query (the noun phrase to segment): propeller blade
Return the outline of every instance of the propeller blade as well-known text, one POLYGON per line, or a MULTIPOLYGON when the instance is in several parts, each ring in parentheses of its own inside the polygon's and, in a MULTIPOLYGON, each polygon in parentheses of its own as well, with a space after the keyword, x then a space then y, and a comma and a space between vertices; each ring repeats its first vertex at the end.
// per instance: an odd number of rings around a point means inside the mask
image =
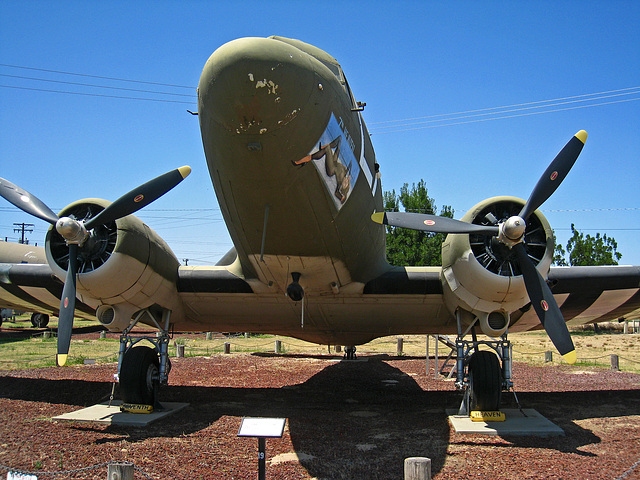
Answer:
POLYGON ((90 230, 94 227, 101 224, 106 224, 128 215, 134 213, 157 199, 169 191, 177 185, 190 174, 191 169, 188 165, 183 167, 173 170, 157 177, 129 192, 119 198, 96 216, 88 220, 85 224, 86 229, 90 230))
POLYGON ((517 243, 513 248, 516 252, 521 270, 524 278, 526 289, 532 304, 546 332, 558 351, 563 357, 567 363, 574 364, 577 359, 576 351, 564 319, 552 293, 548 286, 532 262, 527 253, 523 243, 517 243))
POLYGON ((68 355, 72 333, 74 315, 76 298, 76 286, 77 258, 78 244, 69 244, 69 263, 61 300, 58 327, 57 352, 57 362, 58 366, 62 366, 66 363, 68 355))
POLYGON ((531 213, 540 207, 555 191, 565 178, 577 159, 587 139, 587 131, 581 130, 568 142, 558 154, 543 174, 534 188, 529 198, 519 214, 520 217, 527 220, 531 213))
POLYGON ((5 179, 0 178, 0 195, 15 206, 27 213, 54 225, 58 221, 58 216, 45 204, 33 195, 5 179))
POLYGON ((371 218, 374 222, 386 225, 430 232, 440 233, 481 234, 494 236, 499 234, 499 226, 486 226, 468 223, 446 217, 428 214, 423 214, 403 212, 379 212, 372 214, 371 218))

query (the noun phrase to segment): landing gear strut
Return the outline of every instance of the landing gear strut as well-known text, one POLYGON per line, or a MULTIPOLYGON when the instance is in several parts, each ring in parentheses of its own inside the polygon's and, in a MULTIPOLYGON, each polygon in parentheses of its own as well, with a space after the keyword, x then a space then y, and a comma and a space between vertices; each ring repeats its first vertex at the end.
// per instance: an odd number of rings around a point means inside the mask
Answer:
POLYGON ((151 405, 156 409, 161 408, 158 398, 159 385, 168 384, 168 376, 171 369, 171 365, 168 354, 170 310, 165 310, 159 315, 148 308, 138 313, 134 318, 128 328, 124 330, 120 338, 120 345, 118 369, 118 376, 123 402, 128 404, 151 405), (130 335, 131 330, 146 316, 151 319, 160 332, 156 337, 130 335), (144 340, 148 341, 154 347, 136 345, 144 340))
POLYGON ((486 411, 495 411, 499 410, 502 392, 512 390, 512 347, 505 334, 499 339, 492 339, 484 341, 479 341, 476 336, 475 325, 477 320, 463 332, 461 325, 460 317, 458 313, 458 335, 456 341, 457 354, 456 367, 456 388, 464 393, 463 399, 459 409, 459 415, 469 415, 471 411, 477 410, 486 411), (480 345, 487 346, 491 350, 479 350, 480 345), (464 339, 470 332, 472 340, 464 339))
POLYGON ((345 346, 345 350, 344 359, 349 360, 354 360, 356 357, 356 347, 354 346, 345 346))

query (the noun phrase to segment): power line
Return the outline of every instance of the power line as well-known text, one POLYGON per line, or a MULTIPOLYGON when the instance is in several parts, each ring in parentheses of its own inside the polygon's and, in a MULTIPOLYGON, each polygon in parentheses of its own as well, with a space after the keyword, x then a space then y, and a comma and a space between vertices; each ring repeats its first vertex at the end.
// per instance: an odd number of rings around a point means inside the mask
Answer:
MULTIPOLYGON (((161 209, 145 208, 144 211, 147 212, 220 212, 220 208, 213 208, 210 207, 206 208, 191 208, 169 209, 161 209)), ((0 212, 2 211, 21 212, 22 210, 14 206, 8 205, 6 206, 0 206, 0 212)), ((57 210, 61 210, 61 208, 57 208, 57 210)), ((51 209, 56 210, 56 207, 51 209)))
POLYGON ((85 74, 70 72, 48 69, 24 66, 5 64, 0 63, 0 66, 12 68, 29 70, 68 75, 92 78, 104 79, 109 80, 144 84, 182 88, 193 89, 193 86, 188 86, 147 81, 126 79, 122 78, 85 74))
MULTIPOLYGON (((370 123, 370 131, 372 135, 376 135, 474 123, 527 116, 623 103, 640 100, 640 97, 547 110, 551 107, 581 102, 592 102, 625 95, 633 95, 640 94, 640 86, 626 88, 538 101, 529 102, 450 113, 370 123), (533 109, 548 109, 543 111, 521 113, 533 109), (510 116, 505 113, 516 113, 510 116)), ((137 80, 25 66, 0 63, 4 67, 107 80, 141 84, 194 89, 190 86, 137 80)), ((185 94, 83 83, 6 74, 0 74, 0 76, 28 80, 97 88, 101 88, 164 95, 191 97, 195 100, 196 96, 185 94)), ((6 85, 0 85, 0 87, 53 93, 133 100, 186 104, 193 105, 194 102, 152 98, 122 96, 72 91, 66 91, 29 87, 6 85)))
POLYGON ((538 112, 533 112, 502 116, 498 116, 491 118, 487 118, 434 125, 420 126, 419 127, 403 128, 382 132, 371 132, 371 135, 380 135, 384 134, 435 128, 460 125, 490 121, 528 116, 538 115, 564 111, 603 106, 640 100, 640 98, 621 100, 601 103, 597 104, 577 106, 550 110, 538 112))
MULTIPOLYGON (((20 244, 25 244, 25 233, 33 233, 33 228, 31 228, 36 226, 34 224, 18 223, 14 223, 13 226, 18 228, 14 228, 14 233, 21 233, 21 237, 19 241, 20 244)), ((28 245, 28 240, 26 242, 28 245)))
POLYGON ((640 207, 621 207, 617 208, 597 208, 575 209, 545 209, 545 212, 590 212, 613 211, 633 211, 640 210, 640 207))
MULTIPOLYGON (((514 115, 503 115, 504 113, 517 112, 529 109, 529 108, 504 111, 474 115, 470 115, 438 120, 434 120, 422 122, 397 125, 379 128, 391 129, 387 131, 376 131, 372 128, 371 135, 377 135, 417 130, 459 125, 497 120, 544 114, 586 108, 596 107, 640 100, 640 96, 639 98, 626 99, 587 105, 583 105, 542 111, 513 114, 514 115), (488 115, 495 115, 494 117, 469 120, 463 120, 461 119, 478 117, 488 115), (433 123, 445 122, 438 124, 433 123)), ((543 108, 575 102, 565 102, 563 103, 546 105, 532 108, 543 108)), ((593 98, 589 100, 600 100, 608 97, 593 98)), ((629 94, 638 94, 640 91, 628 93, 629 94)))
MULTIPOLYGON (((441 114, 403 119, 369 123, 369 125, 376 125, 390 123, 396 123, 433 118, 449 116, 455 116, 492 110, 499 110, 508 108, 529 106, 544 103, 557 102, 579 98, 590 97, 613 94, 613 93, 626 92, 630 90, 638 90, 640 87, 629 87, 627 88, 573 96, 563 97, 552 99, 501 106, 470 110, 445 114, 441 114)), ((638 93, 637 91, 631 93, 638 93)))
POLYGON ((15 75, 5 74, 0 73, 0 76, 4 77, 21 79, 45 82, 62 84, 98 88, 117 90, 137 92, 158 94, 193 98, 197 98, 197 96, 192 94, 186 94, 139 89, 92 84, 48 79, 15 75))
POLYGON ((138 97, 120 96, 103 94, 79 92, 63 91, 58 90, 24 87, 5 85, 0 85, 0 88, 10 88, 22 90, 36 91, 52 93, 57 93, 74 95, 87 96, 106 98, 149 101, 164 103, 174 103, 192 105, 196 102, 194 101, 189 102, 185 101, 162 99, 158 99, 138 97))

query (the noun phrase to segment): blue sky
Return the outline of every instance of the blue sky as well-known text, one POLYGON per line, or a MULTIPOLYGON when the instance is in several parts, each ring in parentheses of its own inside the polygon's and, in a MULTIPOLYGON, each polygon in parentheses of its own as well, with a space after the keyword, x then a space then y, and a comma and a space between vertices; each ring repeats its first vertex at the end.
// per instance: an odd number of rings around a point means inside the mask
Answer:
MULTIPOLYGON (((204 63, 215 48, 237 37, 279 35, 298 38, 326 50, 341 63, 357 100, 368 103, 363 115, 371 131, 385 189, 391 190, 424 178, 437 205, 452 205, 458 218, 480 200, 502 193, 526 198, 544 169, 574 133, 583 128, 590 134, 580 159, 561 187, 542 209, 564 244, 572 222, 586 233, 603 232, 617 239, 623 263, 640 265, 639 153, 640 135, 640 1, 562 2, 296 1, 262 2, 43 2, 6 0, 0 3, 0 64, 0 83, 0 175, 32 192, 56 210, 79 198, 98 197, 112 200, 144 181, 186 163, 192 166, 193 174, 179 187, 140 213, 140 217, 165 238, 180 259, 189 258, 191 264, 212 264, 231 247, 206 168, 197 119, 185 111, 196 108, 194 92, 204 63), (168 95, 31 80, 24 77, 172 93, 168 95), (16 66, 173 85, 164 86, 44 72, 16 66), (160 102, 107 97, 95 94, 164 100, 160 102), (40 90, 74 91, 73 95, 40 90)), ((30 242, 42 242, 47 225, 7 205, 0 205, 0 237, 16 238, 12 223, 36 223, 30 242)))

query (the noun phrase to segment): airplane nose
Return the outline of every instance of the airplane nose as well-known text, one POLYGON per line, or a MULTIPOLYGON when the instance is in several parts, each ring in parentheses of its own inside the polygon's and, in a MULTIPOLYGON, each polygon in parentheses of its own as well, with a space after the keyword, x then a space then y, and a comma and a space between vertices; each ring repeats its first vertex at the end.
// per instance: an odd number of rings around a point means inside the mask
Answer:
POLYGON ((203 70, 198 88, 199 114, 203 133, 213 127, 221 126, 231 135, 267 135, 285 126, 301 115, 314 91, 320 88, 309 55, 283 42, 269 38, 242 38, 228 43, 216 50, 208 60, 203 70))

